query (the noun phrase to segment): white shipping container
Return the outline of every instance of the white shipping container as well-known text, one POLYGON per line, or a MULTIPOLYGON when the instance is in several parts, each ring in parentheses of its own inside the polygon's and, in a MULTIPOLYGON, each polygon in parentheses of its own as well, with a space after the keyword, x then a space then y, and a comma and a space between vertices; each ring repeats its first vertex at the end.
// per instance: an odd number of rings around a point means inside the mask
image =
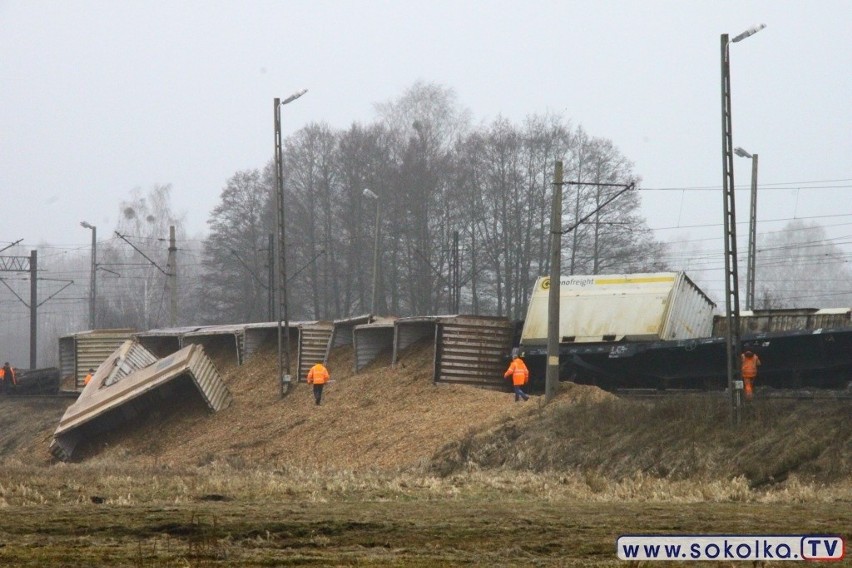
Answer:
MULTIPOLYGON (((682 272, 578 276, 562 276, 560 284, 560 316, 559 335, 561 343, 587 343, 592 342, 677 340, 710 337, 712 333, 714 303, 682 272)), ((550 277, 539 277, 534 287, 522 333, 521 344, 526 346, 547 344, 547 336, 550 277)))

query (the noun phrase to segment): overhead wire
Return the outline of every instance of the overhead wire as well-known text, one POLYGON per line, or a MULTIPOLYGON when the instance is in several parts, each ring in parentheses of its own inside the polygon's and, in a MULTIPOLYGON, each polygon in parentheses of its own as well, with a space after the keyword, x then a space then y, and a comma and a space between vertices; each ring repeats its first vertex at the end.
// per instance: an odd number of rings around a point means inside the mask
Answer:
MULTIPOLYGON (((814 184, 844 184, 839 186, 825 186, 825 188, 852 188, 852 178, 843 178, 841 179, 815 180, 784 182, 762 182, 758 185, 760 190, 767 189, 796 189, 796 187, 777 187, 780 186, 808 186, 801 189, 823 189, 819 186, 814 187, 814 184)), ((712 185, 710 186, 691 186, 653 187, 642 187, 636 188, 640 191, 721 191, 722 187, 718 185, 712 185)), ((746 191, 750 190, 750 186, 744 186, 736 189, 746 191)))

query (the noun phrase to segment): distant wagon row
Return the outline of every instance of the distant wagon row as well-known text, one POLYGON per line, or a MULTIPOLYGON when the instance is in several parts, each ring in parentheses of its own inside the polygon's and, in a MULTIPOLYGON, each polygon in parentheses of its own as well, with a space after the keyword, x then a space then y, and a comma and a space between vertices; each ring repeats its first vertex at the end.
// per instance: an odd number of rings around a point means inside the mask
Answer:
MULTIPOLYGON (((511 349, 515 326, 505 318, 449 315, 405 318, 375 318, 368 316, 331 321, 288 322, 295 380, 304 380, 309 368, 318 361, 326 361, 331 350, 342 345, 352 345, 355 353, 354 369, 356 373, 370 362, 384 357, 391 366, 396 363, 399 352, 418 341, 430 341, 435 351, 434 380, 438 382, 469 384, 502 389, 502 369, 511 349)), ((168 328, 137 332, 130 330, 89 330, 60 338, 60 367, 64 390, 82 390, 84 378, 89 368, 96 368, 127 339, 134 339, 156 356, 165 357, 190 344, 200 344, 210 353, 227 358, 227 363, 240 365, 260 348, 276 348, 279 328, 278 321, 246 324, 168 328)))

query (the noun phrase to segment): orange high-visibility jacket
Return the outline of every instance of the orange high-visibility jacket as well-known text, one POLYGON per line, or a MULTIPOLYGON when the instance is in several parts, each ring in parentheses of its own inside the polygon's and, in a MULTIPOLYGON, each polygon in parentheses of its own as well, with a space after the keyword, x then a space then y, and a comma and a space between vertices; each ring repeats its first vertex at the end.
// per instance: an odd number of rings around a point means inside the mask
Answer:
POLYGON ((513 386, 520 386, 524 385, 528 382, 529 372, 524 362, 520 357, 516 357, 511 363, 504 375, 507 378, 512 376, 513 386))
POLYGON ((84 385, 88 385, 89 383, 92 379, 93 375, 90 373, 88 373, 84 378, 84 385))
POLYGON ((741 368, 741 374, 744 379, 754 379, 757 374, 757 366, 761 364, 759 358, 755 353, 750 357, 743 354, 741 356, 742 363, 741 368))
MULTIPOLYGON (((11 375, 10 384, 17 385, 17 382, 15 368, 10 367, 11 375)), ((0 367, 0 383, 6 379, 5 374, 5 367, 0 367)))
POLYGON ((307 375, 307 382, 310 384, 315 384, 319 385, 324 384, 329 380, 330 376, 328 371, 322 363, 316 363, 309 371, 307 375))

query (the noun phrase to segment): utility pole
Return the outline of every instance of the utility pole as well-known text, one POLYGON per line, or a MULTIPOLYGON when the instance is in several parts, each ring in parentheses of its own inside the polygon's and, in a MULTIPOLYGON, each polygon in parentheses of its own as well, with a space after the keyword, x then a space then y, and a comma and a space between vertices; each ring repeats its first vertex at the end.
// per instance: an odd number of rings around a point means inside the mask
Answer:
POLYGON ((722 69, 721 86, 722 120, 723 193, 725 278, 727 384, 731 399, 731 412, 730 416, 732 424, 740 425, 740 392, 742 383, 739 366, 741 344, 740 331, 737 248, 732 133, 729 52, 729 39, 727 34, 721 34, 721 65, 722 69))
POLYGON ((279 97, 274 97, 274 123, 276 182, 277 222, 278 244, 277 248, 278 272, 278 281, 277 292, 279 297, 277 322, 278 364, 278 372, 282 395, 289 386, 291 378, 290 371, 290 338, 287 293, 286 258, 285 221, 283 174, 283 153, 281 137, 281 107, 294 101, 306 93, 306 88, 291 95, 282 101, 279 97))
POLYGON ((721 34, 721 92, 724 224, 726 331, 726 349, 728 388, 731 398, 731 423, 739 426, 741 418, 741 393, 743 386, 740 368, 741 341, 738 274, 733 155, 731 106, 730 43, 736 43, 766 28, 764 23, 746 30, 729 41, 728 34, 721 34))
POLYGON ((754 310, 755 288, 756 246, 756 224, 757 192, 758 162, 758 154, 752 154, 752 173, 750 199, 749 230, 746 295, 746 309, 750 310, 754 310))
POLYGON ((737 156, 747 158, 752 160, 752 167, 750 201, 749 218, 748 249, 746 285, 746 295, 745 306, 746 310, 754 310, 754 304, 755 286, 756 242, 756 218, 757 194, 758 154, 752 154, 740 147, 735 147, 734 152, 737 156))
POLYGON ((546 378, 545 389, 545 403, 549 403, 555 395, 559 379, 559 323, 560 305, 559 300, 561 276, 561 232, 563 169, 563 162, 560 160, 555 162, 555 175, 554 175, 550 232, 551 232, 549 292, 548 301, 548 332, 546 378))
MULTIPOLYGON (((171 326, 175 326, 177 318, 177 271, 176 260, 175 227, 171 225, 170 230, 170 245, 168 251, 167 268, 163 269, 123 235, 115 230, 115 235, 122 239, 156 268, 167 277, 166 285, 170 288, 171 292, 170 298, 171 302, 170 311, 170 316, 171 326)), ((147 281, 146 279, 144 297, 146 302, 145 313, 146 322, 148 317, 147 300, 147 281)))
POLYGON ((37 368, 37 310, 38 306, 37 283, 37 251, 32 249, 30 257, 16 256, 0 257, 0 271, 9 272, 22 272, 29 271, 30 275, 30 301, 28 305, 25 300, 18 295, 16 291, 7 284, 4 280, 0 280, 20 301, 30 309, 30 351, 29 364, 31 369, 37 368))
MULTIPOLYGON (((576 231, 573 236, 570 264, 570 275, 575 275, 575 265, 578 246, 579 235, 576 231)), ((574 220, 577 225, 579 224, 579 220, 581 204, 580 188, 578 187, 576 196, 574 220)), ((578 182, 582 178, 585 152, 579 156, 577 178, 578 182)), ((580 150, 583 150, 585 138, 580 141, 581 146, 580 150)))
POLYGON ((559 350, 560 338, 559 331, 561 276, 561 238, 564 233, 570 233, 624 193, 634 188, 635 184, 600 183, 573 181, 563 182, 563 167, 561 161, 557 161, 553 185, 554 184, 551 219, 551 246, 550 275, 545 285, 549 286, 548 305, 548 338, 545 395, 545 403, 550 402, 554 396, 559 380, 559 350), (599 187, 621 187, 620 191, 609 197, 602 203, 598 202, 594 210, 581 218, 575 215, 575 223, 563 230, 561 226, 562 200, 562 185, 591 185, 599 187))
POLYGON ((170 315, 170 326, 174 328, 177 324, 178 300, 178 287, 177 270, 176 253, 177 249, 176 245, 175 226, 170 226, 170 233, 168 254, 167 269, 171 292, 170 315))
POLYGON ((274 118, 276 181, 277 222, 278 236, 278 253, 276 257, 278 262, 278 280, 277 293, 279 298, 277 308, 278 371, 278 377, 281 387, 282 396, 289 387, 290 379, 290 344, 289 319, 287 306, 285 222, 281 130, 280 108, 281 104, 280 99, 276 97, 274 101, 274 118))
POLYGON ((460 265, 459 242, 459 230, 454 230, 453 235, 452 264, 453 275, 452 276, 452 304, 451 313, 458 314, 460 310, 460 291, 461 287, 460 280, 460 265))
MULTIPOLYGON (((37 251, 33 250, 29 257, 21 256, 0 256, 0 272, 30 272, 30 302, 28 303, 4 280, 0 278, 0 283, 7 287, 22 303, 30 309, 30 368, 34 370, 37 366, 37 310, 39 306, 37 290, 37 251)), ((65 285, 43 301, 42 304, 46 302, 74 283, 74 280, 67 280, 65 285)))
POLYGON ((37 251, 32 249, 30 259, 30 359, 29 364, 31 369, 37 369, 37 310, 38 306, 37 297, 37 251))
POLYGON ((96 280, 97 264, 97 248, 96 227, 85 221, 83 221, 79 224, 83 227, 92 230, 91 260, 91 264, 89 306, 89 328, 93 331, 96 327, 96 288, 97 284, 96 280))
POLYGON ((270 233, 268 236, 268 259, 267 263, 268 273, 268 321, 272 321, 275 316, 275 273, 274 268, 275 264, 274 239, 274 234, 270 233))
POLYGON ((365 197, 376 201, 376 217, 374 229, 374 244, 373 267, 373 274, 372 291, 371 306, 370 310, 371 316, 375 317, 376 313, 377 288, 378 280, 378 261, 379 243, 380 219, 381 201, 379 195, 368 188, 365 188, 362 193, 365 197))
POLYGON ((471 310, 474 315, 479 315, 479 301, 477 283, 478 266, 476 252, 476 232, 475 228, 471 228, 470 233, 471 244, 470 245, 470 262, 471 266, 470 271, 471 310))

